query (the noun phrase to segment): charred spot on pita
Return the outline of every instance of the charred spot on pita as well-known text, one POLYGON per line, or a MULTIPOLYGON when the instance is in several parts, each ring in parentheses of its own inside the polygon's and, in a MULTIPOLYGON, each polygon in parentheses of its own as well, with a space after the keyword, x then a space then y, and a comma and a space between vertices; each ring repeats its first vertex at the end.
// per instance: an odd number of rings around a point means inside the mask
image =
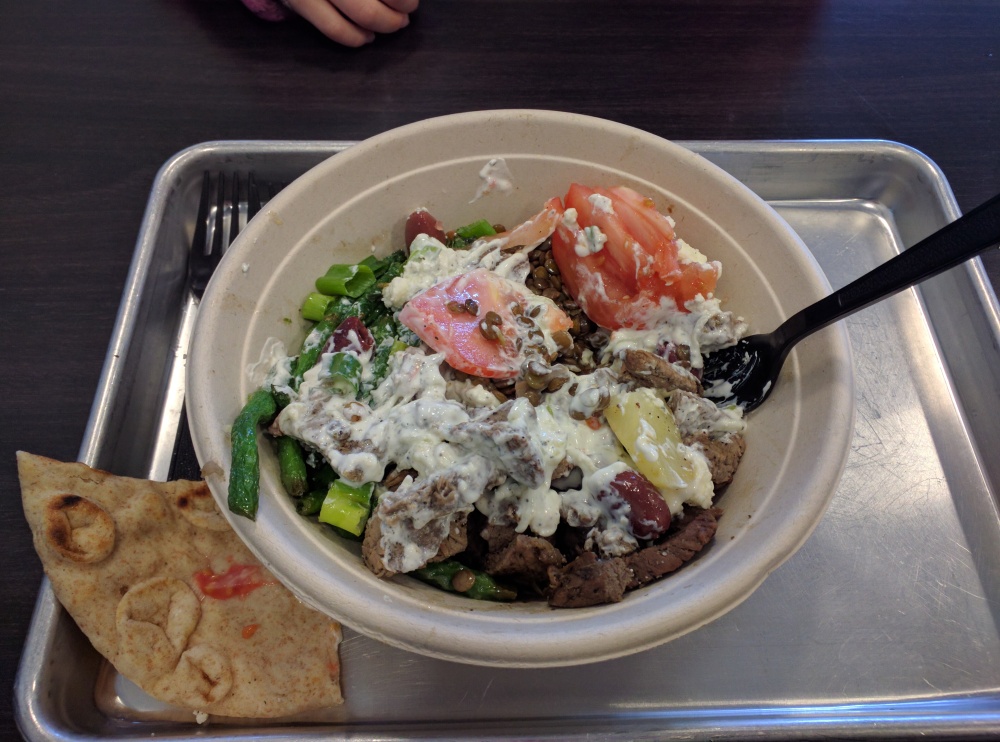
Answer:
POLYGON ((72 493, 65 493, 50 497, 44 512, 46 539, 50 548, 62 557, 75 562, 90 564, 104 560, 114 548, 116 537, 114 520, 101 506, 89 499, 72 493))

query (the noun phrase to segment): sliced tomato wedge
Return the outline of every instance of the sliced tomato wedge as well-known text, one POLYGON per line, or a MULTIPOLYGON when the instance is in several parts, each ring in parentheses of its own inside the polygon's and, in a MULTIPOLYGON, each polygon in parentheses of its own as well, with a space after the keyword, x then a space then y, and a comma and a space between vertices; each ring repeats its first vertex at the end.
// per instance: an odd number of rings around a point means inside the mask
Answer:
MULTIPOLYGON (((446 362, 455 369, 472 375, 490 378, 512 378, 518 375, 524 358, 519 341, 519 329, 512 309, 515 305, 524 306, 524 298, 515 285, 498 274, 480 268, 463 275, 448 279, 427 289, 410 299, 400 312, 398 319, 436 352, 444 353, 446 362)), ((565 329, 573 323, 561 310, 553 306, 545 313, 554 315, 548 320, 551 330, 565 329)))
POLYGON ((506 245, 529 245, 534 246, 539 244, 551 235, 559 220, 562 212, 561 208, 555 210, 551 201, 546 203, 543 209, 523 223, 512 229, 487 238, 491 240, 504 239, 506 245))
POLYGON ((687 312, 685 304, 699 295, 707 296, 714 291, 718 275, 717 265, 681 261, 676 236, 670 222, 656 208, 652 200, 627 187, 594 188, 572 183, 565 197, 565 209, 575 209, 577 226, 573 227, 563 220, 553 234, 553 255, 568 291, 594 322, 608 329, 632 328, 644 329, 656 321, 665 299, 671 300, 678 311, 687 312), (607 238, 602 248, 596 251, 579 248, 582 231, 594 226, 607 238))

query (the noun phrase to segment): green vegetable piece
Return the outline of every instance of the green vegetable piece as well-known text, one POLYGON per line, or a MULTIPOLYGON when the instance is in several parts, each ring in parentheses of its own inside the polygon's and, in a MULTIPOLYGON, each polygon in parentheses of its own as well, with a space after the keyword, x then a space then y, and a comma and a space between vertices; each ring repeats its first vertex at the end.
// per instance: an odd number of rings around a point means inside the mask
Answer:
POLYGON ((317 363, 326 343, 342 320, 340 318, 331 316, 323 319, 314 326, 304 341, 302 348, 293 368, 291 384, 292 388, 297 390, 305 373, 317 363))
POLYGON ((329 320, 335 327, 340 324, 343 320, 350 316, 360 316, 360 312, 356 301, 350 297, 342 296, 338 296, 333 298, 327 308, 324 318, 329 320))
POLYGON ((379 346, 388 339, 394 338, 397 333, 397 325, 394 319, 390 316, 384 316, 379 318, 373 323, 366 323, 366 326, 373 337, 375 346, 379 346))
POLYGON ((259 500, 259 454, 256 435, 258 426, 269 424, 277 412, 277 404, 269 389, 260 389, 253 393, 233 424, 231 431, 231 446, 232 451, 228 495, 228 506, 231 512, 255 520, 259 500))
POLYGON ((391 355, 408 347, 407 343, 392 337, 391 339, 385 340, 377 346, 372 358, 370 367, 371 373, 371 378, 368 388, 373 389, 379 385, 388 373, 389 361, 391 355))
POLYGON ((496 231, 488 221, 484 219, 480 219, 468 225, 459 228, 455 230, 457 235, 463 239, 468 241, 472 241, 481 237, 495 235, 496 231))
POLYGON ((277 449, 281 481, 286 491, 290 496, 298 498, 305 494, 307 487, 307 472, 305 460, 302 448, 298 441, 288 436, 279 436, 277 440, 277 449))
POLYGON ((327 342, 344 319, 350 316, 360 316, 359 303, 345 297, 335 297, 328 307, 328 313, 312 329, 304 341, 299 355, 292 369, 291 387, 297 390, 305 373, 317 363, 327 342))
POLYGON ((341 264, 334 264, 328 269, 325 275, 317 279, 315 283, 317 291, 323 294, 333 296, 349 296, 355 299, 363 294, 376 283, 376 278, 372 269, 364 264, 347 265, 341 264))
POLYGON ((378 277, 387 264, 385 259, 378 258, 373 255, 372 254, 359 262, 359 264, 370 268, 374 274, 378 277))
POLYGON ((332 354, 327 376, 324 382, 337 393, 346 396, 356 397, 361 384, 362 364, 354 353, 341 351, 332 354))
POLYGON ((456 229, 454 237, 448 241, 448 247, 453 249, 464 250, 477 239, 488 236, 495 235, 496 231, 490 223, 484 219, 472 223, 456 229))
POLYGON ((358 486, 348 485, 341 479, 333 483, 328 490, 319 514, 319 521, 343 530, 355 536, 361 536, 363 532, 371 511, 371 499, 375 483, 368 483, 358 486))
POLYGON ((391 310, 383 303, 381 290, 377 288, 372 288, 363 296, 357 300, 357 305, 358 315, 369 330, 373 324, 385 317, 391 316, 391 310))
POLYGON ((316 322, 320 321, 330 313, 331 308, 331 304, 335 303, 340 297, 334 297, 316 292, 311 292, 304 301, 300 311, 303 318, 316 322))
POLYGON ((325 487, 320 489, 312 490, 308 492, 296 501, 295 506, 297 511, 300 515, 307 516, 317 515, 321 510, 322 505, 326 497, 328 488, 325 487))
POLYGON ((321 489, 325 494, 331 484, 338 479, 338 475, 328 463, 324 461, 318 468, 309 470, 310 477, 309 480, 309 490, 317 489, 321 489))
POLYGON ((379 278, 378 284, 380 288, 385 286, 395 278, 402 275, 405 269, 405 262, 393 262, 387 266, 379 278))
POLYGON ((517 598, 516 591, 497 582, 487 573, 472 569, 454 560, 447 559, 442 561, 429 564, 410 573, 421 580, 447 591, 457 593, 473 599, 496 601, 511 601, 517 598), (467 589, 459 589, 468 585, 467 589))

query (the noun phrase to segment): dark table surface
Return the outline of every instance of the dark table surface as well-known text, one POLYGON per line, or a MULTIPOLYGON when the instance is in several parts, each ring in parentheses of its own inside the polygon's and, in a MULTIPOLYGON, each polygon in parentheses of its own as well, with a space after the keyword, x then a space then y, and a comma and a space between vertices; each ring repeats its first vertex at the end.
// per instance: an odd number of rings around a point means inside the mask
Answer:
MULTIPOLYGON (((150 187, 160 164, 183 147, 214 139, 359 139, 426 117, 474 109, 518 107, 566 110, 614 119, 674 140, 873 138, 895 140, 919 149, 941 166, 964 211, 1000 191, 1000 4, 993 0, 678 0, 674 2, 626 0, 425 0, 408 28, 359 50, 337 47, 299 20, 274 25, 253 18, 237 0, 111 0, 6 2, 0 24, 0 328, 5 409, 0 434, 0 534, 9 558, 0 578, 5 609, 0 634, 0 732, 16 736, 11 703, 13 682, 42 573, 21 511, 14 455, 18 448, 64 460, 76 460, 150 187)), ((1000 285, 1000 259, 992 254, 984 259, 994 286, 1000 285)))

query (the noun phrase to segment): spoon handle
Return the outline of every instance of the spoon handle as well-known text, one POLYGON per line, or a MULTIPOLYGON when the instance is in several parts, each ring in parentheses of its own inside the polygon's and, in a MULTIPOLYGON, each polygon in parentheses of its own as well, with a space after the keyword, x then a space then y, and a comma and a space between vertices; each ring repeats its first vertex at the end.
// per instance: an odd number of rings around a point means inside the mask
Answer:
POLYGON ((1000 193, 986 202, 832 294, 802 310, 785 321, 775 332, 777 342, 783 349, 782 357, 799 340, 840 319, 959 264, 1000 243, 1000 193))

